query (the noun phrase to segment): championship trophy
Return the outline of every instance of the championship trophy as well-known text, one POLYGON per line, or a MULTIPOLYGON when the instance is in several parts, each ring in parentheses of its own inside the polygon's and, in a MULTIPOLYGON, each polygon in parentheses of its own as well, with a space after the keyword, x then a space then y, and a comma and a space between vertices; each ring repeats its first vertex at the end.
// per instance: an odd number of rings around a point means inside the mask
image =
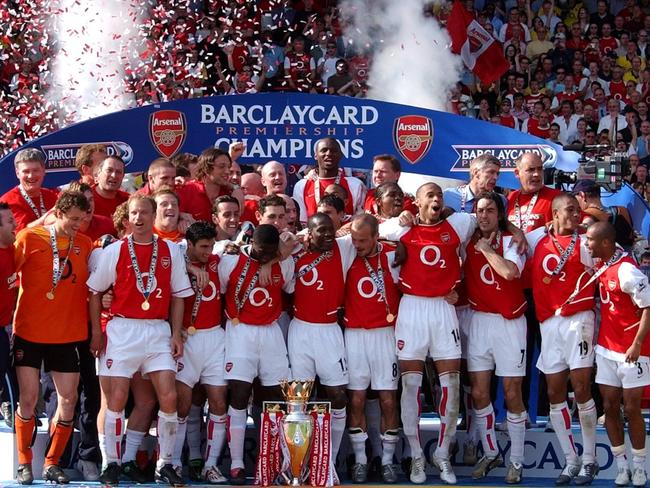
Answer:
POLYGON ((330 407, 329 402, 309 402, 314 380, 303 380, 291 381, 283 380, 280 385, 285 398, 285 402, 264 402, 264 410, 261 421, 259 450, 256 471, 256 484, 264 486, 275 484, 283 484, 293 486, 309 485, 314 486, 330 486, 334 485, 335 473, 331 456, 331 430, 330 407))

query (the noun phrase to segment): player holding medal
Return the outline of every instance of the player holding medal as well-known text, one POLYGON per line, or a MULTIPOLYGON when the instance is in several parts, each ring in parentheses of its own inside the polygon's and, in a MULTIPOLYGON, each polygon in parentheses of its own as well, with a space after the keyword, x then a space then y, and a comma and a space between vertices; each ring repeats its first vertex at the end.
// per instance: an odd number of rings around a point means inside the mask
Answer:
POLYGON ((156 472, 156 481, 175 485, 182 484, 182 480, 173 469, 172 457, 177 427, 177 399, 175 385, 176 361, 183 354, 183 342, 181 336, 184 303, 183 298, 193 295, 182 252, 178 246, 152 234, 156 205, 152 197, 135 194, 128 200, 129 220, 132 234, 104 249, 88 281, 91 292, 90 313, 93 330, 92 352, 99 357, 101 350, 101 293, 112 287, 114 295, 110 311, 113 317, 106 326, 107 346, 100 358, 99 375, 105 377, 103 387, 107 402, 105 418, 105 431, 107 452, 106 467, 101 478, 102 482, 113 485, 118 483, 120 472, 120 450, 125 424, 124 409, 128 397, 130 378, 137 372, 148 375, 155 390, 160 407, 158 414, 159 457, 156 472))

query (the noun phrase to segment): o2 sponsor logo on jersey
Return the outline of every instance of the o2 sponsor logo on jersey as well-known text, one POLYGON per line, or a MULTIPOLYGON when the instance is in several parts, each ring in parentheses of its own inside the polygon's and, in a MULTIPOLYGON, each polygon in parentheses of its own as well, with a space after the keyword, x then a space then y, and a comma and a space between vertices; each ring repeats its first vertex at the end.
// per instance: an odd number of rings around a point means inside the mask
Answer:
POLYGON ((75 164, 76 155, 81 146, 88 144, 97 144, 104 145, 109 156, 118 156, 123 159, 127 167, 133 160, 133 150, 129 144, 121 141, 111 141, 107 142, 97 141, 98 142, 89 141, 89 142, 64 144, 46 145, 39 146, 46 158, 46 172, 58 172, 77 171, 75 164))
POLYGON ((516 160, 523 154, 527 152, 532 152, 540 156, 545 167, 554 165, 557 160, 557 152, 552 146, 543 144, 535 145, 507 145, 451 145, 458 157, 450 170, 453 172, 469 172, 469 166, 471 161, 475 158, 485 153, 495 156, 501 163, 501 171, 514 171, 516 160))
POLYGON ((177 154, 185 141, 187 133, 187 126, 185 116, 182 112, 174 110, 160 110, 150 114, 149 131, 152 144, 162 157, 170 158, 177 154))
POLYGON ((394 144, 400 155, 410 163, 414 165, 420 161, 428 152, 432 146, 433 138, 433 123, 428 117, 417 115, 405 115, 395 119, 393 131, 393 138, 394 144))

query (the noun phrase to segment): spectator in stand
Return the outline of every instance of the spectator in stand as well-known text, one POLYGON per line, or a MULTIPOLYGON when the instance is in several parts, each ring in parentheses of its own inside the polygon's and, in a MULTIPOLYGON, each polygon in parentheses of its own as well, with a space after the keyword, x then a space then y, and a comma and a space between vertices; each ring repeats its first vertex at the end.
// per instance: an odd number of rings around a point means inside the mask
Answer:
POLYGON ((554 44, 549 39, 548 31, 540 21, 536 26, 534 31, 535 37, 532 41, 528 43, 525 51, 528 58, 530 58, 531 62, 535 62, 541 55, 545 54, 554 48, 554 44))
POLYGON ((610 23, 604 23, 601 28, 601 34, 598 43, 599 49, 602 56, 607 56, 614 53, 619 47, 619 42, 616 38, 612 36, 612 28, 610 23))
POLYGON ((327 93, 335 95, 340 95, 355 96, 358 92, 359 87, 353 78, 349 73, 349 65, 347 61, 343 59, 339 59, 336 63, 336 73, 328 78, 327 85, 327 93))
POLYGON ((597 5, 597 11, 590 16, 590 23, 598 26, 599 32, 601 32, 602 28, 605 24, 609 24, 611 26, 614 22, 614 17, 609 11, 609 7, 608 3, 604 0, 598 0, 597 5))
POLYGON ((554 44, 554 48, 546 54, 551 60, 554 68, 561 66, 565 67, 567 66, 571 66, 574 58, 574 51, 567 48, 566 41, 566 35, 558 31, 553 38, 554 44))
POLYGON ((530 34, 528 28, 525 24, 521 22, 520 17, 520 13, 519 8, 514 7, 509 10, 509 15, 508 22, 502 26, 499 32, 499 39, 503 44, 513 36, 513 31, 515 26, 520 26, 524 33, 524 38, 527 43, 531 40, 530 34))
POLYGON ((529 127, 529 133, 534 136, 547 139, 550 135, 550 127, 551 129, 550 120, 550 114, 546 111, 540 112, 539 120, 536 127, 529 127))
POLYGON ((291 50, 287 53, 284 61, 285 77, 288 87, 290 91, 309 92, 315 92, 316 67, 314 59, 305 51, 305 41, 304 37, 296 36, 292 43, 291 50))
POLYGON ((553 119, 553 124, 557 124, 560 130, 559 137, 560 142, 564 145, 568 144, 573 139, 574 139, 577 133, 577 124, 580 116, 573 114, 572 104, 568 99, 561 102, 560 114, 553 119))
POLYGON ((499 124, 503 126, 515 129, 519 128, 517 119, 511 114, 512 105, 509 99, 505 98, 501 103, 501 111, 498 117, 500 121, 499 124))
POLYGON ((607 103, 608 114, 601 118, 598 127, 598 131, 599 135, 603 130, 609 130, 611 134, 612 132, 615 133, 627 127, 627 122, 624 116, 619 113, 620 109, 620 103, 615 99, 610 99, 607 103))

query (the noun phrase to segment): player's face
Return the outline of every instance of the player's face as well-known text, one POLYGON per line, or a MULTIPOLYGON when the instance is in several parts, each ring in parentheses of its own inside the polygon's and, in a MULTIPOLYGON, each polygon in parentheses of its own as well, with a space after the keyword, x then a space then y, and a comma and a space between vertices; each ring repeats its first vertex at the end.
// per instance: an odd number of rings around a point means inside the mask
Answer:
POLYGON ((341 225, 342 215, 338 213, 334 207, 327 205, 319 205, 317 209, 318 212, 328 215, 331 219, 335 229, 339 229, 341 225))
POLYGON ((298 217, 296 205, 292 199, 285 195, 283 198, 285 202, 286 206, 286 227, 289 232, 296 233, 296 222, 298 217))
POLYGON ((357 252, 357 256, 362 257, 367 257, 375 252, 377 245, 377 235, 373 234, 370 225, 363 225, 357 230, 354 225, 351 228, 351 234, 352 242, 357 252))
POLYGON ((129 203, 129 222, 131 231, 134 235, 150 233, 153 229, 154 217, 154 211, 150 202, 146 200, 134 200, 129 203))
POLYGON ((179 220, 179 209, 178 200, 174 195, 164 194, 156 197, 156 202, 157 206, 156 211, 156 224, 163 224, 165 227, 177 225, 179 220))
MULTIPOLYGON (((230 167, 229 172, 229 180, 233 185, 237 185, 238 187, 241 183, 241 176, 242 174, 241 169, 238 163, 234 162, 233 162, 230 167)), ((224 156, 220 156, 224 158, 226 157, 224 156)))
POLYGON ((593 228, 591 227, 587 229, 586 236, 586 241, 587 247, 590 253, 593 258, 602 258, 604 257, 603 253, 603 249, 602 242, 594 235, 593 228))
POLYGON ((269 224, 275 226, 279 231, 283 231, 286 227, 286 211, 283 206, 277 205, 279 206, 269 206, 265 208, 264 214, 259 216, 259 224, 269 224))
POLYGON ((572 232, 576 230, 580 223, 580 212, 581 212, 579 204, 576 199, 570 199, 565 201, 561 207, 553 211, 553 217, 558 229, 561 229, 572 232))
POLYGON ((176 175, 176 169, 168 167, 158 167, 154 172, 149 175, 149 186, 151 191, 155 191, 159 189, 164 186, 168 186, 173 188, 176 175))
POLYGON ((42 185, 45 174, 45 168, 39 161, 26 161, 18 163, 15 169, 17 177, 22 187, 28 192, 40 189, 42 185))
POLYGON ((217 227, 229 237, 233 237, 236 233, 239 227, 240 213, 239 205, 232 202, 218 204, 217 214, 213 214, 213 221, 217 227))
POLYGON ((391 188, 383 195, 379 203, 382 215, 390 218, 399 216, 399 215, 403 209, 403 205, 404 197, 403 192, 396 188, 391 188))
POLYGON ((400 173, 393 170, 393 168, 390 161, 386 160, 378 160, 373 163, 372 177, 372 181, 375 186, 378 186, 383 183, 390 182, 397 182, 399 179, 400 173))
POLYGON ((198 262, 203 264, 207 263, 212 253, 213 248, 215 243, 215 239, 200 239, 194 244, 188 240, 187 244, 188 248, 188 256, 192 262, 198 262))
POLYGON ((326 170, 338 169, 339 165, 339 162, 342 156, 340 146, 335 140, 326 139, 321 141, 317 144, 315 157, 319 168, 326 170))
POLYGON ((496 185, 497 180, 499 175, 499 166, 493 164, 489 164, 478 170, 473 175, 478 185, 479 191, 493 191, 496 185))
POLYGON ((65 213, 58 211, 55 212, 57 220, 57 228, 62 230, 68 237, 73 237, 85 222, 87 218, 87 212, 76 207, 72 207, 65 213))
POLYGON ((98 184, 104 191, 116 191, 120 189, 124 175, 124 166, 122 162, 118 160, 108 157, 110 158, 105 159, 97 176, 98 184))
POLYGON ((262 184, 270 194, 277 194, 285 192, 287 184, 286 173, 284 168, 285 167, 278 163, 271 163, 264 166, 262 170, 261 179, 262 184))
POLYGON ((518 178, 520 180, 521 188, 525 193, 532 193, 541 190, 543 183, 543 165, 541 160, 538 156, 528 153, 515 169, 515 174, 518 178))
POLYGON ((13 214, 10 209, 0 210, 0 243, 5 245, 9 245, 13 243, 15 239, 15 235, 16 223, 13 214))
POLYGON ((344 189, 337 185, 331 184, 325 189, 324 194, 327 195, 332 194, 338 197, 345 203, 347 203, 348 196, 344 189))
POLYGON ((335 240, 335 230, 331 220, 326 220, 324 219, 319 221, 315 227, 309 231, 310 242, 315 249, 321 251, 329 251, 333 248, 335 240))
POLYGON ((476 213, 479 228, 484 234, 496 231, 498 227, 498 211, 496 203, 492 199, 483 198, 477 202, 476 213))
POLYGON ((216 185, 225 185, 229 183, 230 179, 230 171, 231 163, 228 157, 224 155, 220 155, 215 159, 213 169, 211 173, 209 174, 208 179, 210 182, 216 185))
POLYGON ((444 205, 442 189, 436 185, 428 185, 424 188, 420 188, 415 202, 419 209, 420 218, 421 217, 426 220, 438 220, 440 216, 440 213, 444 205))

